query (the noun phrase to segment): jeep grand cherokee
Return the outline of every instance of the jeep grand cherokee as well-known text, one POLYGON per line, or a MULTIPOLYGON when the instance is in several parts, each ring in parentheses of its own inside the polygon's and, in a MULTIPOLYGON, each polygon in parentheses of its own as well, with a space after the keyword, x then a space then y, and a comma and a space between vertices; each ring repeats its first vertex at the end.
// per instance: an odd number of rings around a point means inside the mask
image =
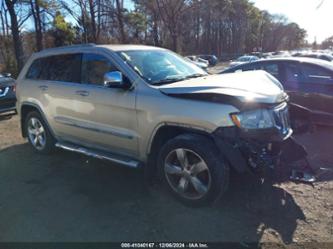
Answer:
POLYGON ((22 132, 36 151, 42 153, 49 153, 56 147, 115 162, 132 168, 143 167, 148 176, 152 172, 159 171, 170 191, 182 201, 191 204, 202 204, 213 200, 222 194, 228 186, 229 167, 239 172, 256 171, 266 167, 273 167, 279 159, 281 147, 288 141, 292 133, 289 123, 287 102, 288 98, 280 84, 274 77, 262 71, 239 74, 211 75, 171 51, 157 47, 126 45, 99 45, 89 44, 50 49, 35 53, 26 64, 17 79, 17 109, 21 118, 22 132))

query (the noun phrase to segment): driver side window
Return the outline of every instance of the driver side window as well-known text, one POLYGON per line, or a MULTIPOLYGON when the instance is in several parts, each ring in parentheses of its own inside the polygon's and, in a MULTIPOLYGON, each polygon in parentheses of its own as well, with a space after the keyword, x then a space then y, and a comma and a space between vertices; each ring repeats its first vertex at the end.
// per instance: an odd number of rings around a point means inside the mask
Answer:
POLYGON ((85 53, 82 57, 81 78, 81 83, 86 84, 90 84, 103 86, 104 80, 104 74, 108 72, 115 71, 117 71, 117 68, 113 65, 109 59, 102 55, 89 53, 85 53))

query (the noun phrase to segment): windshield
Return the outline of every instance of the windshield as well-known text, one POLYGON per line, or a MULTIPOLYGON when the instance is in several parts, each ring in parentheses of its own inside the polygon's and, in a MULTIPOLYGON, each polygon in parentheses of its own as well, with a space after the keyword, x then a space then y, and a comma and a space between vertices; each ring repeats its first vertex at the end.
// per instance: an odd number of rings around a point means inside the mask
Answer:
POLYGON ((166 50, 138 50, 136 51, 124 51, 118 52, 122 59, 129 65, 144 79, 150 84, 155 85, 159 85, 171 83, 182 80, 190 78, 204 76, 208 74, 203 70, 191 62, 185 60, 181 57, 176 54, 166 50))

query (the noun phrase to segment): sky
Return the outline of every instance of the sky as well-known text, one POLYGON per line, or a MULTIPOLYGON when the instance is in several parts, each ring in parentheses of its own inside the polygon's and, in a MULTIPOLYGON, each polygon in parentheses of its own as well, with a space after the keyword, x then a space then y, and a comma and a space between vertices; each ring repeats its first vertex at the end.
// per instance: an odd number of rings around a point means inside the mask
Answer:
POLYGON ((300 27, 305 29, 308 35, 307 39, 311 44, 316 39, 317 43, 320 43, 327 38, 333 35, 333 0, 250 0, 260 9, 266 10, 273 14, 282 14, 286 16, 290 21, 295 22, 300 25, 300 27))

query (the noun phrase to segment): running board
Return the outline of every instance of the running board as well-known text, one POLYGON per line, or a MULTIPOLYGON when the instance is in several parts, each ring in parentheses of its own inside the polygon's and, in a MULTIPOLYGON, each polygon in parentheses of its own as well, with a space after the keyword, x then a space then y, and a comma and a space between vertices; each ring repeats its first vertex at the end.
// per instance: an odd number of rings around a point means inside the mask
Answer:
POLYGON ((139 162, 131 159, 112 154, 113 153, 104 152, 90 149, 80 146, 75 145, 68 143, 61 143, 59 142, 54 145, 57 147, 66 150, 83 154, 87 156, 94 157, 94 158, 106 160, 111 161, 115 163, 121 164, 132 168, 137 168, 141 165, 140 164, 139 162))

